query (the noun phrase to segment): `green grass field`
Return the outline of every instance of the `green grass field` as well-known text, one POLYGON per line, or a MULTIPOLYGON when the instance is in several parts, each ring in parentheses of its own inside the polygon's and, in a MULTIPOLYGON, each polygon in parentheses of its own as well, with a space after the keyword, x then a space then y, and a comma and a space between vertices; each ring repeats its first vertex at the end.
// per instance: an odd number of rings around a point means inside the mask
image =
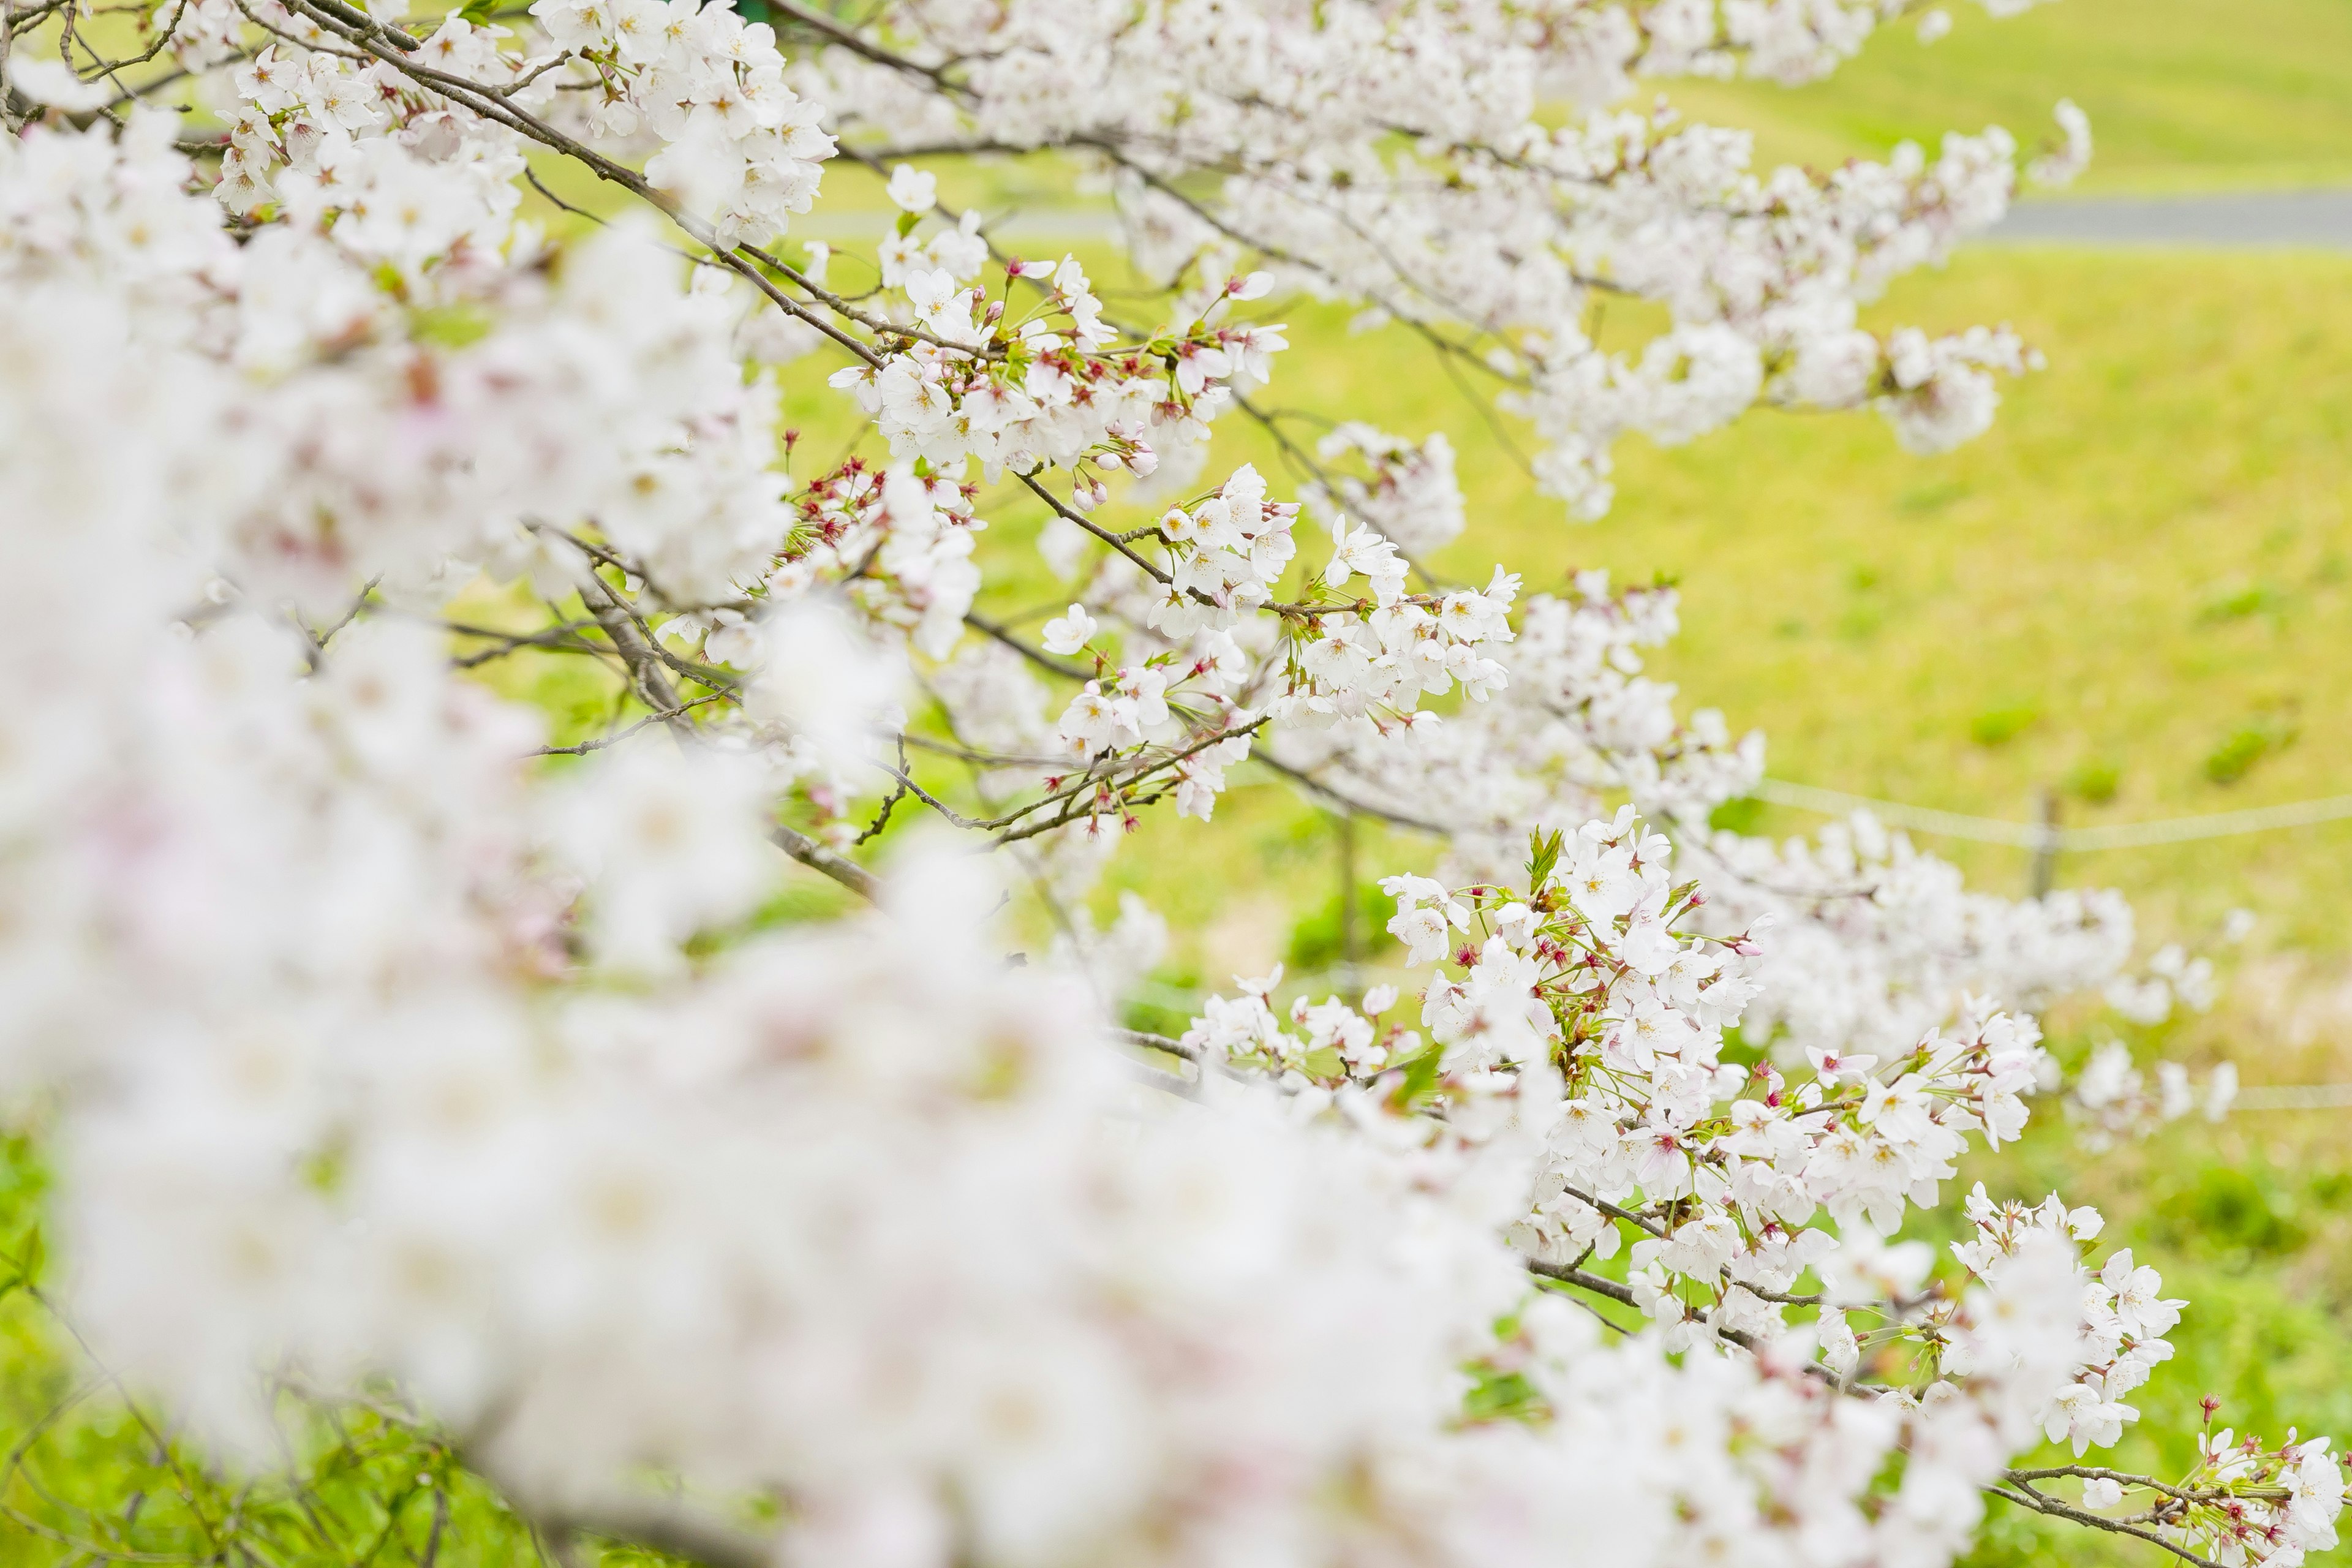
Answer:
MULTIPOLYGON (((1686 705, 1720 707, 1737 727, 1765 731, 1773 776, 1948 810, 2024 820, 2043 786, 2061 792, 2065 820, 2088 825, 2201 814, 2352 792, 2352 667, 2342 643, 2352 598, 2352 258, 2181 256, 2000 249, 1968 251, 1948 270, 1907 279, 1875 314, 1934 327, 2010 321, 2046 352, 2050 368, 2010 385, 2001 418, 1988 437, 1942 458, 1910 458, 1875 417, 1762 414, 1675 451, 1632 440, 1621 448, 1619 508, 1597 525, 1577 525, 1532 490, 1484 421, 1445 377, 1425 374, 1402 334, 1346 340, 1336 321, 1303 311, 1276 393, 1286 404, 1348 409, 1402 432, 1446 428, 1459 447, 1473 525, 1442 563, 1468 577, 1500 559, 1540 589, 1587 565, 1681 582, 1685 628, 1654 668, 1681 685, 1686 705)), ((2257 946, 2334 964, 2348 949, 2338 910, 2352 856, 2352 822, 2241 838, 2076 857, 2061 863, 2061 880, 2123 888, 2158 935, 2195 935, 2240 905, 2263 918, 2257 946)), ((2026 857, 2008 848, 1926 839, 1995 890, 2021 889, 2026 857)), ((1220 459, 1276 461, 1255 430, 1234 421, 1220 432, 1220 459)), ((1282 819, 1237 811, 1235 831, 1290 832, 1282 819)), ((1760 830, 1802 830, 1819 818, 1773 810, 1760 830)))
POLYGON ((1877 156, 1906 137, 1934 146, 1944 132, 2001 123, 2028 146, 2051 134, 2050 108, 2069 96, 2090 115, 2099 153, 2081 188, 2114 191, 2281 187, 2352 183, 2352 9, 2336 0, 2068 0, 1996 22, 1967 0, 1950 0, 1954 31, 1934 46, 1921 47, 1909 25, 1884 28, 1856 58, 1826 81, 1791 89, 1757 82, 1677 84, 1669 96, 1697 118, 1756 128, 1759 157, 1831 166, 1852 155, 1877 156))

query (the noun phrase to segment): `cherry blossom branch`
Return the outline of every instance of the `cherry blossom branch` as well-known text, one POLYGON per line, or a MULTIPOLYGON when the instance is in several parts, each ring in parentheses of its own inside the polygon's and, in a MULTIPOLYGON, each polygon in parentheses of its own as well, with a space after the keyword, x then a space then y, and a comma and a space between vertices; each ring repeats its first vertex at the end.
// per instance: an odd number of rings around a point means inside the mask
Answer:
POLYGON ((401 29, 377 20, 367 13, 341 0, 308 0, 308 4, 326 12, 363 35, 371 34, 382 37, 401 50, 414 52, 422 47, 422 41, 401 29))
POLYGON ((1058 769, 1067 766, 1067 758, 984 751, 910 732, 886 732, 885 737, 917 749, 983 766, 999 768, 1024 767, 1058 769))
MULTIPOLYGON (((1226 237, 1273 260, 1314 273, 1339 287, 1350 287, 1325 264, 1253 237, 1146 166, 1131 159, 1112 142, 1099 137, 1073 139, 1072 144, 1093 147, 1226 237)), ((1435 331, 1414 314, 1357 287, 1349 291, 1360 292, 1445 356, 1460 354, 1483 371, 1504 381, 1524 385, 1525 379, 1505 374, 1435 331)), ((1381 260, 1409 288, 1424 292, 1383 253, 1381 260)), ((1433 305, 1460 320, 1441 297, 1430 296, 1433 305)), ((1474 321, 1467 323, 1484 331, 1493 329, 1474 321)))
POLYGON ((2195 1492, 2167 1484, 2149 1477, 2095 1466, 2066 1465, 2038 1468, 2013 1468, 2005 1472, 2007 1479, 2018 1484, 2039 1480, 2063 1478, 2113 1480, 2127 1488, 2139 1488, 2158 1492, 2187 1503, 2195 1504, 2210 1500, 2195 1492))
POLYGON ((2197 1568, 2220 1568, 2219 1564, 2181 1546, 2155 1531, 2126 1521, 2105 1518, 2038 1492, 2022 1478, 2031 1473, 2007 1470, 2002 1473, 2011 1486, 1990 1485, 1984 1489, 1988 1493, 2049 1516, 2148 1542, 2197 1568))
POLYGON ((527 648, 579 653, 604 658, 613 650, 577 635, 581 627, 601 626, 601 622, 591 620, 567 622, 532 633, 512 633, 457 622, 443 622, 444 628, 459 637, 488 640, 496 646, 453 658, 452 663, 458 668, 473 668, 527 648))
POLYGON ((790 0, 767 0, 771 12, 821 36, 870 61, 924 79, 944 92, 969 95, 970 89, 949 79, 940 68, 923 65, 873 42, 833 18, 809 9, 790 0))
POLYGON ((1001 847, 1070 824, 1077 819, 1077 813, 1070 807, 1082 796, 1108 788, 1115 794, 1134 788, 1147 778, 1180 763, 1212 746, 1237 737, 1253 733, 1271 721, 1262 716, 1241 728, 1217 731, 1176 752, 1152 760, 1124 779, 1091 779, 1014 814, 1020 816, 1058 799, 1066 802, 1065 808, 1052 819, 999 834, 992 846, 1001 847))
MULTIPOLYGON (((693 730, 660 661, 623 605, 592 572, 583 574, 582 597, 628 663, 634 682, 649 708, 681 739, 693 730)), ((770 827, 770 837, 786 854, 872 901, 879 901, 882 885, 871 872, 810 837, 781 823, 770 827)))
MULTIPOLYGON (((1171 576, 1134 551, 1118 536, 1105 530, 1064 502, 1038 481, 1033 473, 1015 473, 1014 478, 1045 501, 1057 516, 1074 523, 1110 546, 1162 584, 1172 584, 1171 576)), ((1212 602, 1198 590, 1192 590, 1192 596, 1203 603, 1212 602)))
POLYGON ((1125 1028, 1114 1028, 1108 1032, 1113 1039, 1120 1043, 1179 1058, 1197 1063, 1202 1060, 1202 1052, 1180 1040, 1150 1032, 1125 1028))
POLYGON ((1003 360, 1009 353, 1003 344, 991 340, 977 343, 948 339, 919 327, 901 324, 857 310, 847 300, 819 286, 803 272, 763 248, 746 243, 737 248, 784 275, 789 280, 835 313, 879 335, 926 342, 940 348, 976 358, 1003 360))
MULTIPOLYGON (((1640 1301, 1630 1288, 1571 1266, 1555 1264, 1531 1258, 1525 1263, 1529 1272, 1597 1294, 1640 1311, 1640 1301)), ((1717 1337, 1755 1355, 1760 1355, 1765 1348, 1753 1335, 1739 1330, 1706 1322, 1705 1327, 1717 1337)), ((1825 1366, 1808 1363, 1801 1369, 1808 1375, 1834 1384, 1835 1378, 1825 1366)))
POLYGON ((530 755, 584 755, 612 747, 657 723, 666 723, 705 705, 727 700, 727 693, 714 692, 705 696, 682 702, 677 708, 653 713, 611 734, 571 745, 538 748, 530 755))
POLYGON ((1412 830, 1449 837, 1455 830, 1355 799, 1307 773, 1281 762, 1265 747, 1254 745, 1249 758, 1342 809, 1412 830))
POLYGON ((769 829, 770 839, 795 860, 826 876, 871 902, 880 902, 884 887, 879 879, 858 864, 812 837, 786 825, 774 824, 769 829))
POLYGON ((1630 1288, 1570 1265, 1560 1265, 1532 1258, 1527 1260, 1526 1267, 1529 1272, 1600 1296, 1636 1310, 1640 1310, 1638 1300, 1630 1288))
POLYGON ((891 774, 896 781, 899 790, 912 795, 919 801, 956 826, 969 830, 986 831, 1018 817, 982 821, 967 818, 917 784, 903 768, 877 761, 874 765, 891 774))
POLYGON ((658 654, 626 605, 591 571, 583 574, 579 590, 584 605, 627 664, 632 689, 651 711, 667 716, 664 721, 675 734, 684 737, 691 735, 694 727, 682 717, 683 710, 658 654))
POLYGON ((975 612, 967 611, 963 618, 965 623, 994 640, 1012 649, 1032 663, 1058 676, 1081 682, 1095 679, 1095 672, 1055 658, 1024 642, 1004 626, 982 616, 975 612))
MULTIPOLYGON (((654 207, 713 254, 718 262, 742 276, 780 309, 810 325, 872 367, 880 367, 881 355, 793 300, 769 279, 754 259, 718 242, 715 233, 686 214, 635 171, 605 157, 509 101, 505 89, 424 66, 380 39, 391 35, 371 22, 369 31, 355 30, 325 7, 331 0, 287 0, 289 5, 412 79, 470 110, 580 163, 604 180, 623 186, 654 207)), ((412 51, 419 46, 412 39, 404 47, 412 51)))

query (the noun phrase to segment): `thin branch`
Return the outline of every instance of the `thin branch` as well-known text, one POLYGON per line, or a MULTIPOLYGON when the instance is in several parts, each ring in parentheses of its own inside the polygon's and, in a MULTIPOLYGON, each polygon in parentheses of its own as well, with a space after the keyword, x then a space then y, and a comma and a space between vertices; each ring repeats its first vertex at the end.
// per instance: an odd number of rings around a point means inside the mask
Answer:
POLYGON ((568 746, 551 746, 538 749, 528 754, 544 756, 589 754, 618 744, 652 725, 664 724, 697 708, 717 701, 727 700, 728 693, 714 692, 681 703, 670 710, 653 713, 612 734, 568 746))
POLYGON ((2037 1468, 2013 1468, 2004 1471, 2004 1478, 2016 1484, 2061 1478, 2113 1479, 2126 1486, 2144 1487, 2191 1502, 2198 1500, 2194 1494, 2143 1476, 2100 1467, 2069 1465, 2037 1468))
POLYGON ((526 180, 544 199, 562 212, 586 219, 600 227, 609 226, 609 220, 562 199, 542 183, 535 172, 526 165, 523 172, 526 180))
POLYGON ((744 244, 738 248, 777 270, 833 311, 878 334, 927 342, 940 348, 982 359, 1004 359, 1008 351, 1003 343, 988 341, 974 344, 944 338, 921 328, 908 326, 858 310, 845 299, 824 289, 802 271, 760 247, 744 244))
POLYGON ((806 8, 789 0, 768 0, 769 11, 835 43, 873 62, 924 79, 943 91, 968 96, 971 89, 947 78, 942 68, 923 65, 874 43, 828 16, 806 8))
POLYGON ((1045 756, 986 751, 910 732, 896 733, 884 731, 881 738, 894 739, 901 744, 982 766, 994 768, 1034 768, 1059 771, 1071 765, 1068 756, 1045 756))
MULTIPOLYGON (((1584 1289, 1639 1310, 1639 1302, 1629 1287, 1571 1266, 1555 1264, 1529 1258, 1525 1265, 1531 1273, 1584 1289)), ((1706 1323, 1702 1325, 1724 1341, 1759 1356, 1764 1348, 1754 1336, 1743 1331, 1706 1323)), ((1827 1368, 1809 1363, 1801 1369, 1809 1375, 1834 1382, 1827 1368)))
MULTIPOLYGON (((1127 545, 1118 535, 1109 532, 1062 501, 1029 473, 1018 473, 1013 477, 1046 502, 1057 515, 1074 523, 1115 549, 1155 580, 1163 584, 1173 584, 1170 574, 1153 564, 1127 545)), ((1205 603, 1213 603, 1195 589, 1192 595, 1205 603)))
MULTIPOLYGON (((1076 819, 1076 804, 1090 784, 1096 789, 1107 787, 1118 791, 1129 790, 1147 777, 1183 762, 1204 749, 1239 736, 1251 734, 1269 721, 1268 717, 1261 717, 1238 729, 1216 731, 1181 750, 1150 761, 1134 770, 1127 778, 1114 782, 1115 775, 1100 780, 1089 778, 1057 796, 1050 796, 1013 815, 1016 819, 1060 798, 1065 808, 1049 820, 1006 831, 997 837, 992 845, 998 848, 1068 825, 1076 819)), ((1131 804, 1151 804, 1149 799, 1131 804)))
POLYGON ((853 845, 863 845, 879 835, 887 826, 898 804, 904 799, 912 786, 903 774, 908 767, 906 736, 902 734, 896 737, 900 777, 899 784, 886 797, 874 819, 853 841, 853 845))
MULTIPOLYGON (((876 764, 897 780, 899 794, 910 794, 955 826, 969 830, 984 830, 1002 825, 998 820, 983 821, 965 817, 916 784, 903 769, 881 763, 876 764)), ((868 835, 862 835, 858 842, 862 842, 868 835)), ((888 807, 886 803, 885 813, 886 819, 888 807)))
POLYGON ((964 617, 965 623, 1018 653, 1034 664, 1056 675, 1081 682, 1096 679, 1095 672, 1054 658, 1023 642, 1005 626, 984 618, 976 613, 968 611, 964 617))
POLYGON ((2037 1492, 2016 1471, 2003 1471, 2003 1477, 2011 1486, 1990 1485, 1982 1489, 1993 1495, 2049 1516, 2147 1541, 2198 1568, 2220 1568, 2216 1563, 2184 1548, 2154 1531, 2121 1521, 2110 1520, 2037 1492))
POLYGON ((1365 803, 1342 792, 1307 773, 1278 761, 1265 747, 1254 746, 1249 759, 1286 777, 1313 794, 1342 808, 1404 828, 1450 838, 1457 830, 1365 803))

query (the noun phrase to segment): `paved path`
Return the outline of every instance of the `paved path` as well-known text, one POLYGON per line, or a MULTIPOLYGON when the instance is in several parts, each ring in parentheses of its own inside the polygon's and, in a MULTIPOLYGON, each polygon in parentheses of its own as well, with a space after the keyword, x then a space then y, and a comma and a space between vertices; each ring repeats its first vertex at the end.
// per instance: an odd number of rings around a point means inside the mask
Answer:
MULTIPOLYGON (((1980 242, 2139 247, 2352 248, 2352 190, 2226 193, 2154 197, 2101 196, 2051 197, 2023 201, 1980 242)), ((998 231, 1017 248, 1023 242, 1043 247, 1108 238, 1116 227, 1108 210, 1072 206, 1013 214, 998 231)), ((794 237, 851 243, 866 240, 884 220, 873 215, 821 214, 794 224, 794 237)))
POLYGON ((2160 197, 2087 196, 2023 201, 1986 237, 1992 242, 2050 243, 2150 247, 2294 247, 2352 248, 2352 191, 2323 191, 2228 193, 2160 197))

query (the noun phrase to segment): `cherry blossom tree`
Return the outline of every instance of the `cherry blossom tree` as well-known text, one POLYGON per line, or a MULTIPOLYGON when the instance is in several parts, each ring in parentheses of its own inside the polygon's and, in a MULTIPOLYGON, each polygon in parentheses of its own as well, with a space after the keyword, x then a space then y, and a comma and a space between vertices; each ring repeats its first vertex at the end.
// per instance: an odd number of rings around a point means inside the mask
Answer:
MULTIPOLYGON (((1408 333, 1482 411, 1531 432, 1530 482, 1581 519, 1606 511, 1615 439, 1693 440, 1757 405, 1876 412, 1919 451, 1977 435, 2031 353, 2006 330, 1864 331, 1857 306, 2002 213, 2023 153, 1997 129, 1828 173, 1751 169, 1746 136, 1626 108, 1639 80, 1738 73, 1802 80, 1849 57, 1901 2, 895 0, 866 14, 663 0, 545 0, 425 18, 332 0, 173 0, 131 18, 60 0, 0 0, 0 451, 16 605, 0 733, 0 1098, 38 1119, 55 1172, 56 1303, 97 1358, 239 1464, 271 1465, 273 1401, 398 1411, 551 1535, 582 1528, 717 1564, 1655 1563, 1942 1565, 1969 1542, 1990 1494, 2200 1563, 2294 1563, 2332 1542, 2344 1484, 2327 1439, 2204 1433, 2186 1476, 2016 1463, 2041 1441, 2112 1446, 2184 1308, 2083 1208, 1959 1198, 1970 1239, 1944 1256, 1900 1233, 1970 1145, 2014 1140, 2053 1070, 2030 1010, 2075 991, 2193 999, 2186 960, 2134 979, 2130 911, 2107 895, 1994 900, 1864 818, 1787 847, 1707 827, 1760 773, 1762 746, 1642 673, 1675 598, 1588 574, 1533 595, 1505 563, 1457 583, 1433 563, 1475 543, 1447 439, 1276 408, 1284 301, 1334 299, 1408 333), (1208 1000, 1181 1038, 1118 1028, 1114 1009, 1160 935, 1139 904, 1101 930, 1086 899, 1142 813, 1206 818, 1238 768, 1440 840, 1435 871, 1383 881, 1422 988, 1277 1003, 1276 976, 1208 1000), (1139 290, 1099 291, 1076 257, 1024 258, 939 187, 972 158, 1037 162, 1099 184, 1139 290), (1057 608, 1035 634, 974 608, 1008 557, 979 536, 1011 507, 1041 508, 1057 608), (487 679, 521 658, 576 660, 612 717, 575 742, 487 679), (884 182, 869 248, 786 240, 845 162, 884 182), (862 431, 849 457, 813 465, 778 416, 785 390, 829 397, 862 431), (1612 294, 1661 308, 1638 353, 1604 351, 1589 310, 1612 294), (773 894, 814 870, 846 889, 837 919, 780 920, 773 894), (1211 466, 1219 421, 1257 427, 1283 469, 1211 466), (468 619, 483 591, 539 610, 528 625, 468 619), (1028 914, 1061 935, 1016 963, 1028 914)), ((2035 169, 2063 178, 2089 150, 2073 106, 2035 169)), ((2121 1105, 2139 1079, 2111 1061, 2084 1104, 2121 1105)))

